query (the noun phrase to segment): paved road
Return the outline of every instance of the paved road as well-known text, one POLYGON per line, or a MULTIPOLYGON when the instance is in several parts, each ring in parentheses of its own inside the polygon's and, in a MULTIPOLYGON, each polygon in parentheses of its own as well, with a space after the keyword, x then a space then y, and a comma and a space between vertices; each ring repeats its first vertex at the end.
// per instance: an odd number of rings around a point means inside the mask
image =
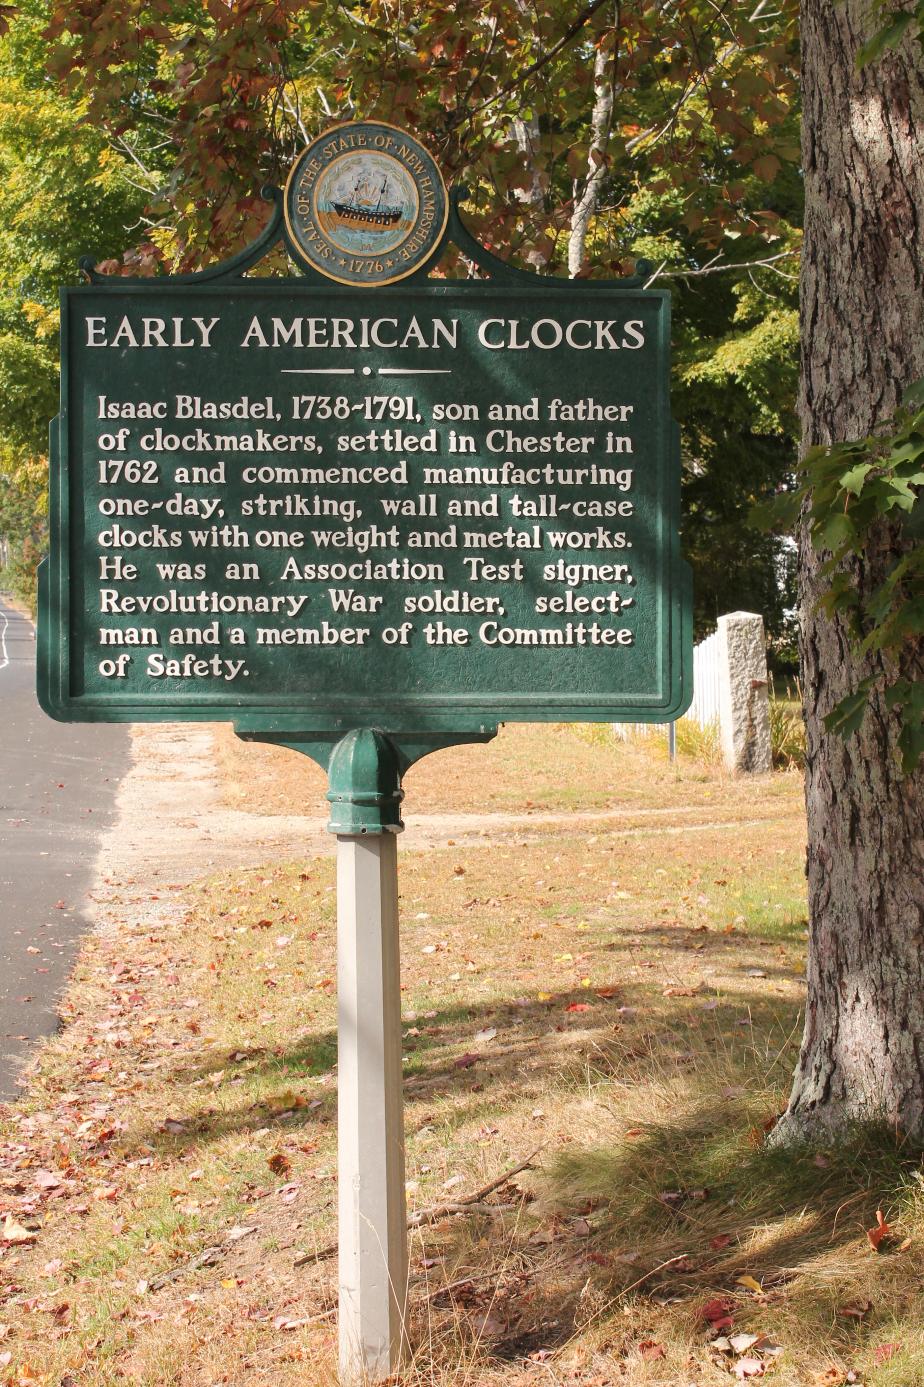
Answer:
POLYGON ((13 1098, 18 1092, 17 1075, 36 1038, 57 1030, 56 1000, 73 961, 77 942, 87 925, 87 896, 100 837, 112 820, 118 782, 128 764, 128 731, 120 727, 55 723, 39 709, 35 696, 35 645, 32 625, 0 599, 0 1098, 13 1098))

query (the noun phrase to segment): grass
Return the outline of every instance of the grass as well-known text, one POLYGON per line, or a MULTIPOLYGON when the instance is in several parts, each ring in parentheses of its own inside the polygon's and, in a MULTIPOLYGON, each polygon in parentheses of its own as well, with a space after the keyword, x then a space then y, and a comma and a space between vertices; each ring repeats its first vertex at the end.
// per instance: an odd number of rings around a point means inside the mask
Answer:
POLYGON ((771 741, 774 767, 786 769, 802 768, 805 757, 805 727, 803 722, 801 693, 797 686, 795 691, 787 688, 785 697, 778 697, 775 692, 771 694, 769 705, 771 741))
MULTIPOLYGON (((867 1134, 834 1150, 775 1153, 762 1140, 783 1102, 798 1050, 805 926, 801 784, 793 773, 740 782, 704 767, 671 769, 638 747, 588 743, 563 730, 519 729, 510 744, 512 782, 540 784, 550 738, 574 776, 586 765, 593 799, 609 785, 612 817, 551 824, 527 813, 484 843, 400 854, 408 1204, 420 1210, 478 1188, 539 1146, 532 1168, 490 1197, 497 1211, 447 1219, 411 1234, 411 1387, 616 1387, 705 1387, 732 1382, 743 1360, 784 1387, 861 1381, 871 1387, 924 1385, 924 1186, 919 1158, 888 1134, 867 1134), (866 1239, 879 1207, 893 1230, 876 1254, 866 1239), (730 1346, 735 1334, 758 1335, 748 1352, 730 1346)), ((0 1343, 7 1381, 17 1387, 207 1387, 326 1387, 334 1381, 336 1268, 330 1259, 292 1266, 336 1236, 334 862, 322 859, 231 873, 175 891, 175 909, 146 921, 143 902, 118 930, 88 939, 66 1002, 66 1028, 43 1049, 28 1095, 4 1116, 0 1203, 33 1240, 4 1249, 0 1343)), ((441 777, 456 812, 478 812, 482 798, 465 749, 435 758, 419 796, 435 795, 441 777)), ((509 786, 495 803, 516 804, 509 786)))

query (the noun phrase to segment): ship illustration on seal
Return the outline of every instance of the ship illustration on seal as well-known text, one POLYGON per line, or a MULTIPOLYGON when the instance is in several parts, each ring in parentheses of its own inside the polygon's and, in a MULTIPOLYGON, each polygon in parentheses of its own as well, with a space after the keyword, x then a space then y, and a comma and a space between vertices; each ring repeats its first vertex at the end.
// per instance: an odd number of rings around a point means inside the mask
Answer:
POLYGON ((400 221, 404 213, 404 207, 400 204, 388 204, 389 191, 387 175, 383 178, 379 187, 373 186, 370 179, 361 175, 356 180, 347 201, 334 200, 331 205, 339 220, 351 226, 374 227, 392 227, 400 221))

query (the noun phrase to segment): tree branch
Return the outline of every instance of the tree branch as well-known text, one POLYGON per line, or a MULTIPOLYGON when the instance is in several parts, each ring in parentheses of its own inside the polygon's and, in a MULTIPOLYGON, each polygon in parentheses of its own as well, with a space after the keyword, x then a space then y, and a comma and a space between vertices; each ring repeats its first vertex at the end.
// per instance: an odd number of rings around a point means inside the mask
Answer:
POLYGON ((550 49, 502 87, 492 96, 465 114, 465 118, 470 122, 485 109, 494 104, 519 86, 548 63, 572 41, 592 17, 608 0, 591 0, 591 2, 574 21, 559 41, 550 49))
MULTIPOLYGON (((503 1211, 514 1206, 484 1206, 486 1197, 509 1181, 517 1174, 530 1167, 531 1163, 548 1143, 542 1143, 525 1158, 473 1193, 458 1200, 415 1212, 408 1218, 407 1227, 412 1229, 433 1223, 452 1214, 462 1213, 503 1211)), ((328 1259, 338 1252, 338 1243, 334 1242, 316 1251, 302 1254, 294 1260, 293 1266, 297 1268, 309 1263, 328 1259)))
MULTIPOLYGON (((800 255, 799 249, 790 249, 765 259, 748 262, 740 262, 717 265, 712 262, 701 268, 682 268, 665 271, 662 264, 649 279, 643 287, 648 288, 659 278, 679 278, 702 277, 708 275, 739 270, 746 271, 763 268, 773 269, 776 274, 783 274, 775 268, 775 262, 800 255)), ((791 279, 794 276, 782 276, 791 279)))

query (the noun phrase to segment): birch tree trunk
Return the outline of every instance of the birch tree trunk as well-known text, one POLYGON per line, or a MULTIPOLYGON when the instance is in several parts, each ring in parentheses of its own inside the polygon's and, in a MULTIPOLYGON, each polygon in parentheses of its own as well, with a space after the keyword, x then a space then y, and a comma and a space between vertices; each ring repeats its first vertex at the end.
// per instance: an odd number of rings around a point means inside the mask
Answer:
POLYGON ((529 187, 525 189, 515 189, 514 194, 518 200, 538 209, 542 208, 544 192, 539 165, 540 133, 538 117, 534 114, 527 120, 518 117, 513 123, 513 127, 517 146, 526 163, 530 179, 529 187))
MULTIPOLYGON (((807 739, 808 882, 810 922, 807 1011, 802 1049, 788 1109, 771 1138, 775 1144, 829 1138, 858 1121, 881 1119, 919 1139, 924 1137, 924 772, 902 779, 896 752, 897 720, 880 699, 872 704, 859 732, 845 742, 824 730, 822 717, 865 676, 879 669, 879 657, 854 658, 843 622, 815 610, 825 586, 818 559, 804 533, 801 540, 802 659, 807 739)), ((806 222, 802 282, 802 377, 800 406, 804 447, 858 438, 892 411, 904 387, 924 374, 924 66, 914 43, 858 71, 855 56, 869 29, 867 0, 802 0, 802 29, 806 222)), ((896 530, 884 524, 854 575, 865 592, 875 585, 901 548, 896 530)), ((910 651, 905 674, 924 678, 924 652, 910 651)))
POLYGON ((585 259, 588 230, 599 200, 599 191, 606 174, 606 152, 610 137, 614 94, 611 76, 608 71, 610 60, 606 45, 601 44, 595 53, 594 66, 594 105, 591 124, 591 141, 588 159, 588 171, 583 190, 579 194, 579 185, 575 185, 575 201, 571 221, 568 248, 568 276, 574 278, 580 273, 585 259))

